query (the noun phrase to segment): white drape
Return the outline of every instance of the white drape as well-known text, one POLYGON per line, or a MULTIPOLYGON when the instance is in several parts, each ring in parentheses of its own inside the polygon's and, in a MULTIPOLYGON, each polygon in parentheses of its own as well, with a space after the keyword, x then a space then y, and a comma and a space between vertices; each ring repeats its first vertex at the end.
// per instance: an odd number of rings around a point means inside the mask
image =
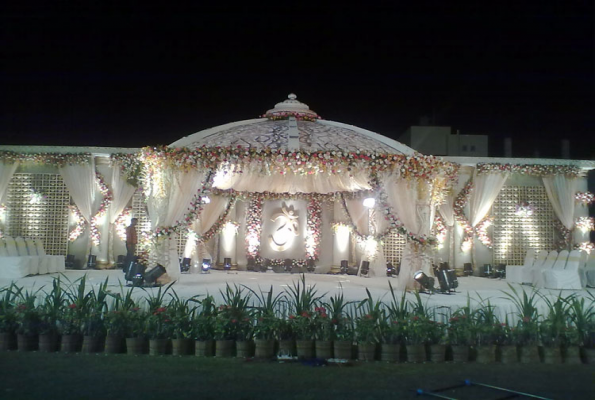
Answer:
POLYGON ((113 248, 113 241, 116 234, 114 223, 118 217, 127 205, 137 189, 128 183, 123 177, 120 167, 117 163, 113 163, 112 166, 111 183, 112 195, 113 199, 109 209, 109 222, 108 257, 110 263, 113 263, 115 260, 113 248))
POLYGON ((18 162, 10 163, 5 163, 0 160, 0 204, 7 191, 8 186, 19 164, 18 162))
POLYGON ((77 206, 85 220, 90 223, 93 216, 93 205, 95 200, 97 189, 95 170, 95 164, 92 157, 88 164, 65 165, 58 169, 70 194, 76 206, 77 206))
POLYGON ((509 172, 503 172, 482 174, 478 174, 475 172, 473 180, 474 184, 474 189, 471 195, 470 204, 470 223, 472 227, 476 227, 484 218, 488 213, 509 175, 509 172))
MULTIPOLYGON (((217 221, 221 215, 226 209, 229 203, 229 197, 210 195, 210 203, 206 204, 199 218, 192 223, 193 224, 189 228, 201 236, 208 231, 217 221)), ((197 245, 197 244, 193 237, 189 237, 186 242, 184 254, 184 257, 191 258, 193 262, 200 261, 204 258, 214 259, 207 248, 205 243, 201 242, 197 245)))
POLYGON ((438 207, 438 210, 446 226, 451 227, 453 226, 455 222, 453 204, 454 206, 454 198, 452 193, 445 198, 445 202, 438 207))
POLYGON ((362 199, 346 199, 345 203, 352 220, 351 222, 355 225, 358 231, 363 235, 369 235, 369 213, 368 208, 364 207, 362 199))
POLYGON ((547 195, 557 216, 565 227, 569 230, 573 228, 574 224, 575 195, 577 186, 577 179, 565 176, 566 175, 558 174, 560 175, 548 176, 543 177, 543 180, 547 195))
MULTIPOLYGON (((147 192, 147 207, 153 229, 162 226, 174 226, 187 212, 191 202, 203 184, 209 172, 201 170, 180 171, 162 170, 159 179, 151 179, 147 192)), ((177 248, 177 234, 173 233, 168 240, 161 240, 156 243, 153 250, 155 261, 164 266, 170 279, 174 280, 178 278, 180 273, 177 248)))
POLYGON ((364 170, 359 171, 341 172, 332 175, 324 173, 312 175, 286 174, 262 175, 258 170, 252 171, 248 170, 241 173, 242 174, 231 172, 225 173, 225 170, 219 169, 215 175, 212 187, 223 190, 232 189, 238 191, 288 193, 329 193, 341 191, 352 191, 367 190, 371 189, 368 172, 364 170))

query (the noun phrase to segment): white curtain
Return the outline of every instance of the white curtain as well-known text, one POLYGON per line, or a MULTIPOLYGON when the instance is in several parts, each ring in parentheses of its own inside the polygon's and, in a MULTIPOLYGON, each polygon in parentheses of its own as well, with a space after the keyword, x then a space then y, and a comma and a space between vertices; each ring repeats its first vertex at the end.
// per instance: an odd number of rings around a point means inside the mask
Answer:
POLYGON ((0 161, 0 204, 7 191, 8 186, 19 164, 18 161, 13 163, 7 163, 0 161))
POLYGON ((77 206, 85 220, 90 223, 93 216, 93 205, 95 200, 97 189, 94 160, 91 158, 89 164, 64 165, 58 169, 70 194, 76 206, 77 206))
POLYGON ((577 185, 577 179, 565 176, 566 175, 558 174, 560 175, 548 176, 543 177, 543 180, 547 195, 557 216, 565 227, 570 230, 574 227, 575 196, 577 185))
POLYGON ((445 198, 445 202, 438 207, 438 210, 446 226, 451 227, 453 226, 455 222, 453 204, 454 206, 454 198, 452 193, 445 198))
POLYGON ((137 189, 128 183, 123 177, 120 167, 117 163, 112 163, 111 187, 113 196, 113 200, 109 208, 109 225, 108 254, 109 262, 113 264, 115 260, 113 246, 114 236, 116 235, 114 223, 118 217, 127 205, 137 189))
POLYGON ((347 209, 351 217, 351 221, 350 222, 354 224, 359 232, 363 235, 369 235, 369 209, 363 205, 363 199, 346 199, 345 202, 347 209))
MULTIPOLYGON (((154 176, 148 184, 147 197, 147 207, 153 230, 161 226, 173 226, 187 213, 191 202, 204 183, 209 171, 193 170, 181 171, 161 170, 159 176, 154 176)), ((174 280, 178 278, 180 273, 177 246, 177 234, 173 233, 168 240, 161 240, 157 242, 153 250, 154 261, 164 266, 170 279, 174 280)))
POLYGON ((474 184, 474 189, 471 195, 470 204, 470 225, 475 228, 484 218, 488 213, 491 207, 508 177, 510 173, 506 172, 479 174, 475 171, 473 180, 474 184))
MULTIPOLYGON (((210 203, 205 204, 203 211, 197 220, 194 221, 190 227, 190 229, 200 235, 202 235, 208 231, 217 221, 221 215, 226 209, 229 203, 229 198, 224 196, 210 195, 210 203)), ((201 242, 197 245, 197 244, 193 237, 189 237, 186 242, 184 254, 184 257, 192 259, 193 263, 198 261, 199 262, 204 258, 211 258, 214 262, 214 258, 207 248, 205 243, 201 242)))

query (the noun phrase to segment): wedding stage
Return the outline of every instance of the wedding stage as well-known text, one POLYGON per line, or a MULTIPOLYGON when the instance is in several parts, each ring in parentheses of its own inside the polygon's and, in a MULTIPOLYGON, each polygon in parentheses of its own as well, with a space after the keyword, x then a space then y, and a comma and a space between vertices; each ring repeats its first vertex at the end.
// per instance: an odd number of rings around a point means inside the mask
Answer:
MULTIPOLYGON (((448 319, 449 311, 466 306, 469 299, 472 307, 478 306, 481 301, 496 306, 496 312, 503 321, 508 316, 509 322, 515 319, 515 306, 505 293, 513 293, 511 287, 521 294, 521 290, 532 293, 533 287, 514 283, 509 285, 505 279, 491 279, 471 276, 458 278, 459 286, 456 292, 449 294, 420 294, 425 307, 435 308, 438 314, 437 318, 448 319)), ((222 301, 220 291, 225 289, 226 285, 242 285, 256 291, 269 291, 272 285, 274 294, 284 292, 301 280, 301 274, 275 273, 269 271, 265 273, 244 271, 235 271, 229 272, 213 270, 205 274, 181 274, 180 278, 171 288, 181 299, 211 294, 219 305, 222 301)), ((317 274, 305 274, 306 285, 315 287, 319 296, 324 294, 325 300, 336 294, 342 293, 346 301, 359 302, 367 297, 366 289, 368 289, 374 301, 380 300, 388 304, 392 299, 389 283, 396 289, 398 278, 378 277, 368 278, 349 275, 317 274)), ((122 290, 126 291, 123 272, 119 270, 68 270, 61 274, 51 274, 25 277, 14 281, 18 286, 30 291, 34 291, 40 288, 51 289, 53 279, 60 276, 63 281, 73 282, 85 275, 88 289, 97 288, 108 279, 108 288, 115 293, 121 292, 120 285, 124 286, 122 290)), ((539 289, 538 293, 552 299, 560 295, 565 297, 572 294, 586 298, 595 295, 595 288, 587 288, 582 290, 559 290, 539 289)), ((141 299, 149 293, 156 294, 159 288, 134 288, 134 298, 141 299)), ((546 312, 546 302, 537 295, 536 300, 541 312, 546 312)), ((10 280, 0 278, 0 287, 10 286, 10 280)), ((416 300, 414 292, 407 292, 406 299, 412 301, 416 300)), ((400 300, 403 293, 395 290, 396 299, 400 300)))

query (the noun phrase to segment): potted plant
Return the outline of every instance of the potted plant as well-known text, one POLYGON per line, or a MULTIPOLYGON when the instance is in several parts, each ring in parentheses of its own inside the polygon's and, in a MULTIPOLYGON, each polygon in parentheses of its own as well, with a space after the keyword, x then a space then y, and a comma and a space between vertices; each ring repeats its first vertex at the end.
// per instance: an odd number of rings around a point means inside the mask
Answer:
POLYGON ((107 288, 108 278, 102 283, 97 290, 90 290, 86 305, 87 311, 83 323, 83 335, 82 352, 88 353, 92 353, 101 351, 105 340, 106 331, 103 317, 107 308, 107 288))
MULTIPOLYGON (((595 363, 595 296, 591 292, 590 299, 574 297, 573 295, 570 299, 569 314, 572 323, 576 331, 576 336, 577 345, 582 358, 589 364, 595 363)), ((573 346, 571 344, 568 349, 573 346)))
POLYGON ((296 349, 295 338, 291 321, 287 318, 278 318, 277 324, 276 335, 276 339, 278 344, 278 348, 277 355, 285 357, 293 357, 297 355, 296 349))
POLYGON ((327 313, 327 310, 323 307, 316 307, 315 309, 313 322, 315 331, 315 353, 317 358, 324 359, 329 359, 333 357, 333 349, 334 327, 331 319, 327 313))
POLYGON ((475 313, 474 329, 475 337, 476 361, 480 363, 494 363, 496 360, 497 345, 501 335, 502 327, 494 311, 495 307, 493 307, 488 300, 487 304, 481 306, 475 313))
POLYGON ((515 339, 515 335, 514 328, 509 326, 508 322, 500 323, 500 335, 498 339, 499 352, 500 356, 500 361, 504 364, 510 364, 518 362, 518 357, 517 344, 515 339))
POLYGON ((261 290, 258 292, 248 288, 257 300, 258 304, 254 307, 254 322, 253 331, 255 346, 255 356, 258 358, 270 358, 274 356, 275 342, 281 327, 281 320, 275 315, 281 303, 286 302, 286 293, 273 294, 273 288, 271 284, 269 291, 265 293, 261 290))
POLYGON ((147 339, 147 334, 146 330, 147 328, 146 319, 148 316, 146 312, 136 305, 131 308, 126 310, 122 310, 125 327, 124 330, 126 333, 125 335, 126 351, 128 355, 138 355, 146 353, 148 344, 147 339))
POLYGON ((393 320, 386 316, 379 322, 379 333, 381 344, 381 353, 380 357, 381 361, 390 362, 398 362, 400 357, 400 348, 403 338, 403 321, 393 320))
POLYGON ((361 301, 358 306, 358 311, 362 314, 355 320, 355 327, 356 339, 358 343, 358 358, 367 361, 374 361, 377 347, 380 340, 380 330, 379 325, 382 314, 382 302, 378 301, 374 301, 368 289, 366 289, 367 294, 367 298, 361 301))
POLYGON ((171 289, 173 282, 163 290, 161 286, 156 294, 151 293, 146 297, 147 304, 146 333, 149 339, 149 355, 162 355, 166 354, 168 344, 173 334, 173 324, 170 312, 165 301, 165 294, 171 289))
POLYGON ((547 306, 548 312, 545 316, 539 323, 539 334, 543 350, 544 362, 550 364, 560 364, 562 361, 561 347, 564 343, 564 335, 567 325, 569 317, 567 301, 559 295, 554 301, 543 295, 541 295, 547 306))
POLYGON ((186 355, 190 352, 190 348, 192 332, 192 322, 196 308, 190 304, 195 301, 196 297, 184 300, 180 299, 176 293, 172 293, 168 307, 173 325, 172 342, 172 353, 174 356, 181 355, 186 355))
POLYGON ((233 290, 228 284, 225 290, 220 292, 225 303, 220 306, 215 322, 216 357, 229 357, 233 356, 236 339, 247 339, 251 335, 248 310, 251 298, 251 294, 242 287, 234 286, 233 290))
POLYGON ((403 322, 403 340, 406 346, 407 356, 407 361, 414 363, 421 363, 426 361, 426 350, 425 345, 428 339, 428 327, 429 323, 426 315, 421 315, 413 314, 403 322))
POLYGON ((83 338, 83 326, 89 312, 89 306, 92 301, 93 291, 85 292, 86 278, 86 274, 84 276, 68 286, 66 293, 67 300, 59 321, 59 328, 61 336, 61 351, 66 352, 77 352, 81 350, 83 338))
POLYGON ((214 356, 215 346, 214 337, 215 339, 215 322, 217 314, 217 309, 214 302, 214 298, 209 295, 199 302, 199 307, 200 311, 196 313, 192 323, 192 334, 195 341, 195 355, 201 357, 209 357, 214 356))
POLYGON ((0 289, 0 351, 13 350, 16 348, 16 331, 18 327, 17 321, 16 308, 17 297, 16 295, 20 289, 13 283, 10 286, 0 289))
POLYGON ((355 337, 354 319, 350 316, 343 316, 339 318, 334 318, 330 321, 334 324, 334 340, 333 347, 334 357, 338 359, 347 360, 353 359, 353 345, 355 337))
POLYGON ((131 309, 137 307, 132 297, 132 287, 125 294, 121 285, 121 292, 115 294, 108 291, 108 295, 112 297, 112 301, 106 309, 103 319, 106 332, 105 345, 104 351, 109 354, 121 353, 124 348, 124 339, 132 335, 131 318, 131 309))
POLYGON ((448 336, 447 336, 452 352, 452 360, 455 362, 469 362, 470 347, 474 341, 474 322, 469 307, 464 307, 464 308, 457 310, 450 319, 447 329, 448 336))
POLYGON ((539 327, 538 322, 539 316, 539 312, 536 305, 538 293, 535 289, 529 294, 522 288, 522 294, 518 292, 516 288, 509 284, 510 292, 504 292, 506 299, 512 301, 515 306, 517 316, 519 320, 513 332, 514 341, 518 348, 519 358, 522 363, 531 363, 540 362, 539 349, 539 327))
POLYGON ((445 361, 446 351, 446 328, 444 324, 433 320, 427 320, 427 343, 429 350, 429 358, 431 362, 437 363, 445 361))
POLYGON ((40 310, 36 306, 36 298, 37 292, 32 293, 24 292, 19 297, 19 302, 16 306, 17 340, 17 346, 19 351, 32 351, 38 349, 38 338, 39 328, 41 324, 40 310))

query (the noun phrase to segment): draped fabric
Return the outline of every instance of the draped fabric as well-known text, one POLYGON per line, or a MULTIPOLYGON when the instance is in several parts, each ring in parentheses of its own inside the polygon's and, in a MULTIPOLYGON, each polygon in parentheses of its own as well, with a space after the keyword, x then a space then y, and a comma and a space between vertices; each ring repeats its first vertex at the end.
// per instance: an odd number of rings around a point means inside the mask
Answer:
POLYGON ((504 184, 509 176, 509 172, 500 172, 496 173, 479 174, 475 173, 473 179, 474 185, 474 189, 471 195, 470 204, 470 224, 474 228, 485 218, 504 184))
POLYGON ((84 219, 90 223, 93 216, 93 207, 96 195, 97 189, 94 160, 92 158, 88 164, 66 165, 59 167, 59 171, 70 194, 74 202, 84 219))
POLYGON ((559 174, 560 175, 548 176, 543 177, 543 180, 547 195, 551 203, 555 213, 565 227, 570 230, 574 227, 575 194, 577 189, 577 179, 569 177, 559 174))
POLYGON ((113 248, 113 242, 115 233, 115 221, 127 205, 137 189, 128 183, 123 177, 119 165, 114 163, 112 167, 111 186, 113 199, 109 209, 109 224, 108 257, 109 262, 113 264, 115 260, 113 248))
MULTIPOLYGON (((229 203, 229 197, 210 195, 210 203, 204 205, 203 211, 198 219, 191 224, 190 229, 199 235, 203 235, 205 233, 215 224, 226 209, 229 203)), ((204 242, 200 241, 198 244, 193 235, 189 235, 185 245, 184 256, 186 258, 191 258, 193 262, 201 261, 202 259, 207 258, 211 259, 213 258, 206 246, 204 242)))
POLYGON ((313 175, 284 174, 263 175, 256 171, 242 171, 242 173, 227 172, 221 169, 214 176, 213 187, 222 190, 233 189, 237 191, 259 192, 292 193, 320 193, 324 194, 341 191, 348 191, 350 192, 371 189, 368 172, 363 170, 332 174, 321 173, 313 175))
POLYGON ((363 235, 369 235, 369 213, 368 208, 363 205, 362 199, 346 199, 345 203, 352 220, 353 221, 349 221, 354 224, 358 231, 363 235))
POLYGON ((0 204, 7 191, 8 186, 19 164, 18 162, 10 163, 5 163, 0 160, 0 204))
MULTIPOLYGON (((147 207, 150 221, 153 229, 175 225, 187 212, 194 197, 205 182, 210 171, 194 170, 180 171, 162 170, 156 179, 151 179, 147 189, 147 207)), ((174 280, 178 278, 180 274, 177 247, 177 234, 173 233, 168 240, 159 240, 155 245, 152 252, 158 263, 164 266, 170 279, 174 280)))
POLYGON ((438 207, 438 210, 446 226, 450 227, 454 226, 455 221, 454 214, 454 207, 453 209, 454 202, 454 198, 452 194, 451 194, 446 197, 445 202, 438 207))

